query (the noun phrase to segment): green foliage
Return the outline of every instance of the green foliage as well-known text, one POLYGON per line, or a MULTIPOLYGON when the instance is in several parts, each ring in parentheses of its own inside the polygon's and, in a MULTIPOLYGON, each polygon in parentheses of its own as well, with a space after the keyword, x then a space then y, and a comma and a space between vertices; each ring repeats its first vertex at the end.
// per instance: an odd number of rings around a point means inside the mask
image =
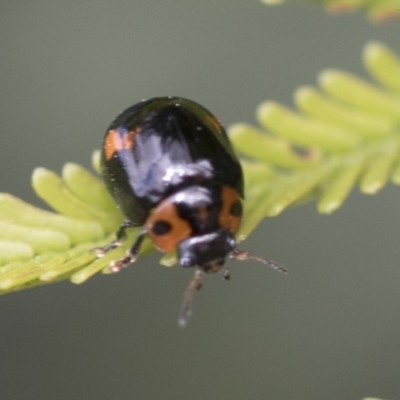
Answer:
POLYGON ((272 101, 261 104, 256 113, 261 129, 245 124, 237 124, 230 127, 230 135, 239 152, 248 157, 257 160, 257 164, 248 162, 244 164, 248 179, 246 211, 247 216, 240 233, 240 238, 245 238, 263 217, 277 215, 290 205, 312 198, 317 201, 317 208, 320 213, 331 213, 341 205, 357 183, 362 193, 371 194, 378 192, 390 178, 394 184, 400 184, 400 138, 399 134, 400 116, 400 59, 382 44, 372 42, 364 50, 364 60, 367 68, 380 85, 374 85, 342 71, 334 70, 323 71, 318 78, 320 88, 300 87, 293 96, 298 109, 294 111, 272 101), (262 172, 259 163, 263 166, 262 172))
MULTIPOLYGON (((257 116, 261 129, 242 123, 231 126, 228 133, 242 158, 246 181, 245 218, 237 239, 242 241, 265 216, 276 216, 288 207, 309 200, 316 200, 318 212, 330 213, 340 207, 353 187, 358 184, 363 193, 372 194, 377 192, 391 179, 394 184, 400 184, 400 59, 380 43, 371 43, 365 47, 364 58, 367 68, 378 84, 369 83, 342 71, 333 70, 325 71, 319 77, 319 88, 303 87, 294 92, 297 112, 275 102, 265 102, 258 107, 257 116)), ((34 191, 57 212, 44 211, 8 194, 0 194, 0 294, 69 278, 74 283, 82 283, 98 272, 106 273, 110 261, 121 258, 138 231, 132 230, 126 244, 97 259, 90 248, 111 242, 116 229, 123 219, 99 178, 78 165, 67 163, 60 176, 43 168, 38 168, 33 172, 32 181, 34 191)), ((174 254, 168 254, 162 258, 162 264, 169 266, 175 263, 174 254)), ((151 243, 145 240, 141 255, 153 249, 151 243)), ((94 169, 98 171, 99 153, 95 152, 93 159, 94 169)))
MULTIPOLYGON (((385 22, 392 19, 398 19, 400 16, 400 0, 309 0, 313 3, 320 4, 329 12, 333 14, 351 13, 360 10, 366 12, 368 18, 372 21, 378 23, 385 22)), ((263 3, 270 5, 282 4, 286 0, 259 0, 263 3)))

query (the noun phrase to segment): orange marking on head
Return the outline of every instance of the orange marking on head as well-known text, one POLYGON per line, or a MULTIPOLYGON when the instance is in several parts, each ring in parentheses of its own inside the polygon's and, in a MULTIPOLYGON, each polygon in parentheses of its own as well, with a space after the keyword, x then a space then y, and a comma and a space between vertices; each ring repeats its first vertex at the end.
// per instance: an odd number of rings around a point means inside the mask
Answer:
POLYGON ((223 186, 221 195, 222 199, 222 208, 219 214, 219 223, 221 227, 229 229, 234 235, 237 232, 241 224, 242 216, 242 201, 238 193, 232 188, 228 186, 223 186))
POLYGON ((146 221, 145 226, 147 234, 157 248, 164 252, 170 252, 174 250, 181 241, 191 236, 192 230, 188 222, 180 217, 177 212, 176 205, 167 198, 156 207, 146 221), (161 233, 158 234, 154 232, 156 224, 161 222, 165 225, 168 224, 171 228, 166 232, 161 233))
POLYGON ((105 156, 107 160, 111 159, 117 151, 124 150, 131 150, 134 145, 134 136, 140 131, 140 127, 132 131, 114 130, 110 130, 107 134, 105 138, 104 144, 104 148, 105 156))

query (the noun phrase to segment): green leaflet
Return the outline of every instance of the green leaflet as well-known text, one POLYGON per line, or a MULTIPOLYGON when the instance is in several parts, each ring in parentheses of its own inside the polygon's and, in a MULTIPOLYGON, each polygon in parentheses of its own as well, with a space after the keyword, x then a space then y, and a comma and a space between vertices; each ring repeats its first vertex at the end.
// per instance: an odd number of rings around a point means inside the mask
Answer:
MULTIPOLYGON (((294 94, 297 110, 292 110, 271 100, 260 105, 256 112, 260 128, 243 123, 234 124, 227 130, 242 160, 246 183, 245 217, 237 238, 238 242, 244 240, 263 218, 277 215, 290 206, 299 205, 306 201, 315 200, 318 212, 329 214, 341 206, 353 188, 358 186, 360 191, 367 194, 375 194, 390 181, 399 186, 400 179, 400 58, 380 43, 372 42, 364 48, 364 61, 375 82, 367 82, 342 71, 330 70, 320 73, 319 87, 300 87, 294 94)), ((139 231, 133 229, 124 245, 99 258, 90 249, 110 242, 116 229, 123 219, 98 176, 75 164, 66 163, 60 176, 44 168, 36 168, 31 179, 35 191, 55 212, 41 210, 9 194, 0 193, 0 294, 67 279, 79 285, 99 272, 107 273, 109 262, 122 256, 139 231)), ((169 266, 176 264, 176 256, 172 253, 162 257, 161 264, 169 266)), ((94 152, 92 162, 94 170, 99 172, 99 152, 94 152)), ((145 240, 141 255, 153 250, 150 240, 145 240)))
POLYGON ((400 83, 400 62, 398 57, 383 45, 373 41, 364 50, 364 60, 367 68, 385 87, 364 81, 345 72, 332 70, 322 72, 319 78, 320 88, 302 87, 295 92, 295 100, 298 110, 293 111, 274 102, 267 102, 259 106, 256 115, 264 131, 246 124, 235 124, 232 128, 232 139, 239 152, 248 156, 252 156, 268 165, 274 178, 262 187, 260 183, 250 194, 248 202, 253 202, 242 228, 244 238, 262 217, 277 215, 290 205, 313 197, 317 202, 317 210, 322 213, 330 213, 339 208, 354 186, 358 184, 363 193, 372 194, 377 192, 390 180, 396 184, 400 184, 400 138, 399 134, 400 116, 400 95, 398 90, 400 83), (281 159, 268 156, 268 149, 263 157, 262 145, 266 143, 265 138, 271 143, 280 140, 286 140, 286 146, 279 148, 281 159), (300 149, 299 155, 306 158, 310 156, 309 162, 302 162, 292 153, 300 149))
MULTIPOLYGON (((324 6, 325 9, 332 14, 337 14, 350 13, 358 10, 366 12, 367 16, 372 22, 379 23, 385 22, 392 19, 398 19, 400 16, 400 0, 309 0, 310 2, 324 6)), ((269 5, 277 5, 285 2, 285 0, 260 0, 260 2, 269 5)), ((295 0, 288 0, 289 2, 295 0)))

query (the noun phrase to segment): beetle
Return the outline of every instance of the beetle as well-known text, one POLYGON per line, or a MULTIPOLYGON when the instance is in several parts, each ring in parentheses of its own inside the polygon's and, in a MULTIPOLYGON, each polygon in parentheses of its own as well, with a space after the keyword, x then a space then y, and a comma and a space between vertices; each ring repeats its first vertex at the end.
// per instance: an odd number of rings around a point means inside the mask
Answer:
POLYGON ((116 240, 104 247, 95 249, 99 258, 108 251, 121 245, 126 238, 126 228, 141 227, 141 231, 124 258, 112 262, 109 267, 111 272, 117 272, 136 260, 144 237, 148 236, 156 247, 163 252, 176 251, 179 262, 183 267, 195 268, 194 276, 186 289, 178 324, 185 325, 191 312, 191 304, 193 292, 200 289, 202 274, 223 271, 223 279, 230 280, 229 271, 225 265, 226 258, 258 261, 286 274, 284 268, 270 260, 258 257, 237 248, 235 236, 240 226, 243 214, 244 180, 242 168, 224 128, 215 116, 196 102, 180 97, 158 97, 139 102, 122 112, 109 126, 104 137, 101 155, 101 173, 107 189, 126 218, 116 233, 116 240))

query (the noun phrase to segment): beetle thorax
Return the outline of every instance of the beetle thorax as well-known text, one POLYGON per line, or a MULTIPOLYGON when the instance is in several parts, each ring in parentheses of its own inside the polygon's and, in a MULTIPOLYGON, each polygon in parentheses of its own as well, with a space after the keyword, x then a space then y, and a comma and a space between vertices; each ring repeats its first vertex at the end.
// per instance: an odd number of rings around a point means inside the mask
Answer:
POLYGON ((146 221, 145 227, 148 235, 156 246, 162 251, 169 252, 178 249, 181 264, 185 266, 201 266, 209 265, 208 269, 216 269, 219 264, 223 265, 223 261, 228 253, 235 247, 234 235, 239 227, 241 219, 241 199, 234 189, 227 186, 194 185, 179 190, 163 200, 156 206, 146 221))

